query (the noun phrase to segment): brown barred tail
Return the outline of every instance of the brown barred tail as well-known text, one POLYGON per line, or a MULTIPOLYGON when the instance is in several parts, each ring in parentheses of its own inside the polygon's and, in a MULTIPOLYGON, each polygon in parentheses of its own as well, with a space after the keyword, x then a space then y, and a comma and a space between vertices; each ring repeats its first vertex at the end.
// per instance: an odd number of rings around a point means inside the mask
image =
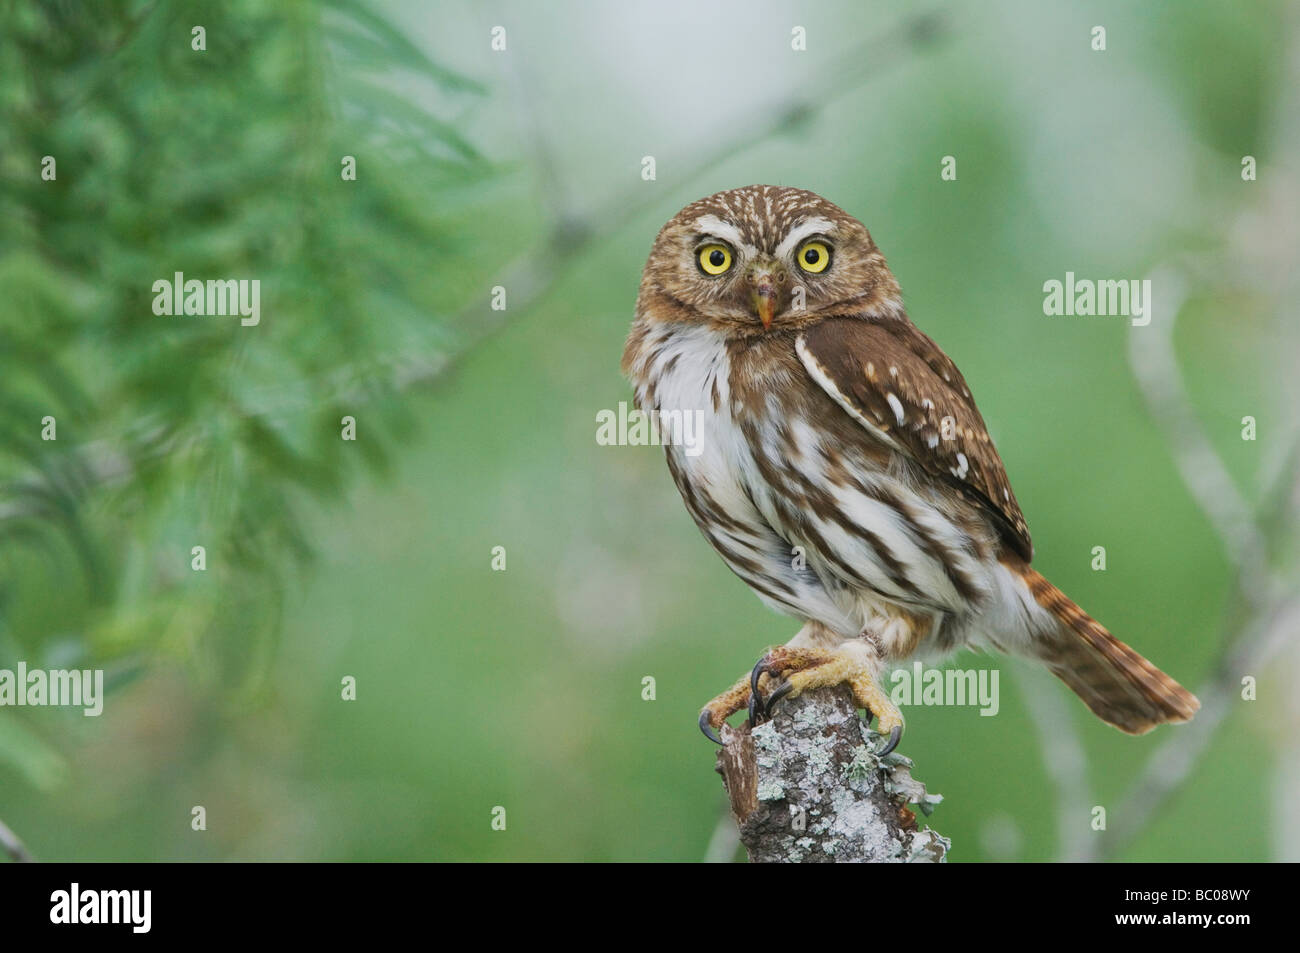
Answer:
POLYGON ((1201 705, 1196 697, 1142 656, 1116 638, 1040 574, 1026 566, 1018 569, 1037 602, 1060 622, 1060 626, 1039 637, 1040 659, 1101 719, 1129 734, 1144 734, 1163 722, 1188 722, 1201 705))

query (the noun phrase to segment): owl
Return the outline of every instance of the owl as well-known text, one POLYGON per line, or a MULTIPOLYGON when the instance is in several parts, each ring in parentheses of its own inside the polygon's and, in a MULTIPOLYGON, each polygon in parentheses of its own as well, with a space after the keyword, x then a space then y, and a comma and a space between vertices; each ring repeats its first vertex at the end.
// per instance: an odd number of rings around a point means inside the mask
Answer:
POLYGON ((744 708, 755 724, 780 700, 822 685, 847 684, 886 738, 881 754, 897 746, 904 720, 880 684, 883 672, 913 658, 936 660, 964 648, 1004 652, 1039 660, 1098 716, 1126 733, 1141 734, 1161 723, 1188 721, 1200 705, 1195 696, 1109 632, 1032 567, 1031 536, 1002 462, 964 378, 950 358, 908 319, 897 282, 865 226, 813 192, 788 187, 750 186, 717 193, 686 206, 658 232, 642 276, 634 319, 622 359, 639 410, 657 420, 690 413, 701 423, 695 445, 664 439, 668 469, 694 522, 727 565, 770 607, 803 623, 789 643, 766 651, 751 672, 702 708, 699 726, 715 743, 724 720, 744 708))

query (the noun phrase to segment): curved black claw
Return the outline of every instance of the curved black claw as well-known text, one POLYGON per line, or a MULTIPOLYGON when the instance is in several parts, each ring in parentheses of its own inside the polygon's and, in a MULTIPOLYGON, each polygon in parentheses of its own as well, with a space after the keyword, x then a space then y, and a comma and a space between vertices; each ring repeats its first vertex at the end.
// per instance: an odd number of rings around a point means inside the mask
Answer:
POLYGON ((783 680, 771 693, 766 700, 765 705, 768 712, 771 713, 778 702, 790 694, 793 689, 793 685, 788 681, 783 680))
POLYGON ((888 740, 883 747, 877 754, 877 756, 883 758, 894 750, 897 746, 901 738, 902 730, 902 726, 896 726, 892 729, 888 740))
POLYGON ((724 744, 722 740, 713 729, 711 723, 711 714, 707 709, 700 714, 698 724, 703 734, 709 739, 720 746, 724 744))
POLYGON ((759 680, 762 674, 769 671, 766 665, 768 656, 764 655, 755 665, 751 672, 751 692, 749 708, 750 720, 751 725, 757 725, 759 721, 767 717, 768 711, 759 689, 759 680))

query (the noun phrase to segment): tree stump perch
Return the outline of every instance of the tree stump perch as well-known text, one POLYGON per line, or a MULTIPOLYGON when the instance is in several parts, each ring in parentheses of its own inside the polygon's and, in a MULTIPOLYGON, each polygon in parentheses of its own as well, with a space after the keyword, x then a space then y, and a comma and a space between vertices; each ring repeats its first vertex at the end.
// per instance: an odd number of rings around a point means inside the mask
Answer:
POLYGON ((722 775, 742 841, 752 862, 944 862, 951 842, 929 828, 919 828, 913 806, 928 815, 942 797, 928 794, 922 784, 911 777, 912 761, 894 752, 882 759, 875 755, 885 740, 861 721, 847 686, 817 689, 779 704, 773 718, 751 730, 747 722, 739 729, 722 726, 723 747, 717 757, 717 771, 722 775))

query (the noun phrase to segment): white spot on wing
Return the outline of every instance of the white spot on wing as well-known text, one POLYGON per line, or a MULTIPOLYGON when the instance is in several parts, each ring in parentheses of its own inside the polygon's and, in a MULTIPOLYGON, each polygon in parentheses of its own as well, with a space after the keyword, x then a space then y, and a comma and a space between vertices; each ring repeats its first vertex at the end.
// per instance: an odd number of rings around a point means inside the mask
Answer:
POLYGON ((804 336, 800 335, 796 341, 796 351, 806 370, 828 395, 875 437, 895 450, 901 449, 894 439, 866 418, 853 403, 837 387, 826 371, 809 351, 806 345, 804 336))
POLYGON ((893 412, 898 425, 903 425, 905 420, 905 411, 898 397, 892 393, 886 393, 886 399, 893 412))

